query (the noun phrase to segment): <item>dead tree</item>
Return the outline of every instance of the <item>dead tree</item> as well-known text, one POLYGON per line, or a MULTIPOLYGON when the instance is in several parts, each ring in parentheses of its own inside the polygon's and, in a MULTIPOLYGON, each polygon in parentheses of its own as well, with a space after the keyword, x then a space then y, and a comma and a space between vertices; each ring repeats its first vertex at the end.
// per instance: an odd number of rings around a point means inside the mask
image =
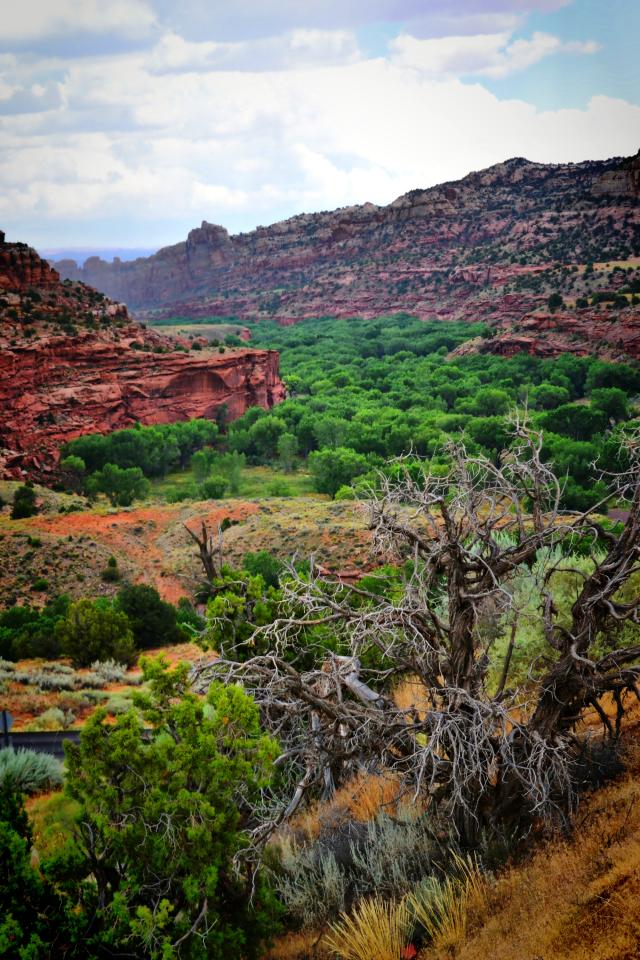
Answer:
POLYGON ((188 526, 184 524, 185 529, 197 545, 201 562, 208 582, 212 582, 219 577, 222 565, 222 526, 219 524, 215 533, 209 530, 204 519, 201 522, 201 531, 200 536, 188 526))
POLYGON ((415 480, 408 469, 399 479, 381 478, 381 492, 366 506, 376 551, 410 563, 400 599, 388 600, 359 587, 324 580, 315 573, 285 581, 284 617, 266 627, 272 652, 241 664, 222 659, 195 672, 195 686, 205 687, 214 677, 243 684, 260 705, 264 724, 282 743, 281 766, 287 786, 256 826, 256 839, 264 839, 281 820, 291 814, 310 790, 326 793, 356 770, 390 771, 409 791, 429 798, 466 841, 473 842, 480 829, 570 809, 574 795, 575 728, 584 707, 592 703, 607 720, 599 700, 611 692, 622 711, 626 692, 638 695, 640 644, 595 655, 610 622, 638 619, 640 597, 624 604, 617 599, 620 589, 640 568, 640 459, 638 438, 629 444, 630 468, 615 492, 629 500, 629 515, 619 536, 610 535, 588 514, 561 511, 561 483, 541 458, 542 438, 519 420, 514 421, 515 443, 499 464, 469 454, 461 443, 450 446, 451 468, 444 478, 425 471, 415 480), (541 585, 541 607, 548 650, 547 675, 522 690, 509 689, 508 675, 515 629, 496 691, 490 691, 488 644, 482 625, 489 614, 511 624, 515 615, 511 587, 518 572, 570 535, 579 538, 596 532, 606 540, 606 555, 584 579, 568 628, 560 624, 547 585, 559 561, 550 561, 541 585), (420 681, 422 700, 408 708, 397 707, 392 691, 402 677, 420 681), (310 668, 315 630, 331 634, 340 656, 319 645, 310 668))

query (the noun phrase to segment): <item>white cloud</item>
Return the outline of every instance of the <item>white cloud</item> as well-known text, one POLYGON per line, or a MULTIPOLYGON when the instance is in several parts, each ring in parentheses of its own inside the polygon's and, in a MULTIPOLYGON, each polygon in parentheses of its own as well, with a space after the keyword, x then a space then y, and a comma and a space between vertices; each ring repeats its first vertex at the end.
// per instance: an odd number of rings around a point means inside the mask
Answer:
POLYGON ((640 122, 640 107, 622 100, 595 96, 583 109, 541 110, 521 100, 498 99, 481 82, 463 83, 458 75, 502 76, 553 53, 590 52, 583 45, 567 44, 542 33, 514 42, 507 31, 472 37, 450 37, 424 41, 405 34, 394 44, 392 56, 364 60, 350 31, 298 28, 276 38, 242 43, 187 40, 169 32, 153 45, 133 52, 46 60, 18 54, 0 58, 0 98, 10 113, 0 119, 0 222, 16 239, 59 245, 94 240, 142 246, 176 241, 204 217, 238 231, 306 210, 326 209, 367 201, 385 204, 407 190, 449 180, 516 155, 543 162, 563 162, 635 153, 640 122))
POLYGON ((153 9, 145 0, 30 0, 29 3, 14 2, 5 4, 0 22, 0 42, 25 42, 62 34, 109 33, 135 38, 148 34, 156 21, 153 9))
POLYGON ((191 72, 236 71, 254 72, 278 69, 310 68, 315 66, 353 62, 359 54, 356 38, 351 32, 342 30, 323 30, 297 29, 280 36, 243 42, 188 41, 178 34, 171 32, 164 35, 151 53, 149 64, 151 71, 158 73, 182 73, 191 72))
POLYGON ((594 41, 580 42, 575 41, 563 43, 558 37, 540 32, 535 32, 530 39, 510 40, 510 33, 500 33, 443 37, 434 39, 420 39, 403 33, 391 41, 390 47, 394 61, 400 66, 414 68, 432 77, 459 76, 485 76, 496 79, 527 69, 549 55, 562 53, 583 54, 593 54, 600 48, 594 41))

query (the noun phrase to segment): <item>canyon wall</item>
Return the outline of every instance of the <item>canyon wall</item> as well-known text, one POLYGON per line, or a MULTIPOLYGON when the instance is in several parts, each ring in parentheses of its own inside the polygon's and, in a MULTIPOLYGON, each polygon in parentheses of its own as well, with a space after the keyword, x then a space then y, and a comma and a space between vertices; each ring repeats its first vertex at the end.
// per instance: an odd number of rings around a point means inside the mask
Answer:
POLYGON ((147 424, 166 423, 198 417, 214 418, 224 406, 230 419, 237 418, 252 404, 268 408, 285 397, 279 374, 279 357, 274 351, 242 349, 222 353, 205 348, 195 351, 132 322, 124 305, 113 303, 81 283, 61 283, 58 275, 25 244, 7 244, 2 237, 0 249, 0 475, 20 476, 22 471, 45 478, 55 466, 61 443, 88 432, 106 432, 139 423, 147 424))

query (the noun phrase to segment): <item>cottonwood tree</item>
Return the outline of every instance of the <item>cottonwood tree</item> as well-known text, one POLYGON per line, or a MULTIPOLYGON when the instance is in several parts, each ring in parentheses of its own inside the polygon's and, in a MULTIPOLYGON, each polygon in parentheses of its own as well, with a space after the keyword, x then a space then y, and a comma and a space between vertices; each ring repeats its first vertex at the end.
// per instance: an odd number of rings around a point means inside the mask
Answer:
POLYGON ((561 512, 562 484, 542 458, 542 437, 515 417, 513 443, 496 464, 483 457, 470 455, 461 442, 449 446, 450 467, 445 476, 407 469, 381 479, 381 491, 366 505, 375 551, 408 569, 401 591, 389 598, 356 586, 328 581, 314 572, 284 581, 285 605, 283 616, 262 630, 270 640, 270 652, 240 664, 224 658, 194 671, 195 687, 205 689, 214 677, 242 683, 259 704, 264 725, 280 740, 283 789, 253 832, 261 842, 311 792, 327 794, 357 770, 388 771, 417 796, 426 797, 466 842, 475 843, 481 830, 499 830, 570 809, 576 791, 576 763, 582 744, 576 730, 585 707, 594 706, 612 737, 618 734, 627 694, 639 696, 640 642, 615 647, 611 625, 638 621, 640 597, 623 603, 620 591, 640 569, 640 444, 637 436, 628 441, 624 454, 628 469, 612 479, 611 494, 628 507, 622 531, 613 535, 592 514, 561 512), (535 561, 540 573, 540 611, 546 643, 545 668, 519 690, 509 685, 509 668, 517 633, 512 584, 535 561), (559 622, 549 583, 564 563, 561 546, 569 537, 574 545, 598 539, 605 546, 582 579, 568 622, 559 622), (497 628, 511 629, 511 641, 492 687, 490 661, 497 628), (414 703, 399 707, 393 692, 404 678, 416 683, 421 693, 414 703), (613 723, 601 703, 606 694, 614 698, 617 719, 613 723), (333 644, 312 646, 318 631, 332 635, 333 644))

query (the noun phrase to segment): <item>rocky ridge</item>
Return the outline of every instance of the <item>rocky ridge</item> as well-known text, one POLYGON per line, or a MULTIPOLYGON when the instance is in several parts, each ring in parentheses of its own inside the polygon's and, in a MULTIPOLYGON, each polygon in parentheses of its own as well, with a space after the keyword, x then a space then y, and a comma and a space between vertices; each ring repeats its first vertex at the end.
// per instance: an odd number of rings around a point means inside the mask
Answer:
POLYGON ((152 256, 128 262, 88 259, 82 269, 70 260, 56 264, 64 276, 86 281, 127 304, 141 317, 233 317, 245 323, 270 317, 285 325, 306 317, 327 315, 371 317, 404 310, 425 319, 482 320, 496 329, 490 348, 505 353, 518 348, 519 338, 535 352, 588 349, 596 335, 611 354, 640 356, 637 305, 618 303, 613 325, 610 312, 575 306, 578 298, 617 289, 629 276, 611 277, 607 263, 622 262, 627 273, 640 267, 640 153, 633 158, 550 166, 516 158, 447 184, 407 193, 387 206, 368 204, 315 214, 307 214, 232 237, 223 227, 204 222, 184 242, 162 249, 152 256), (550 332, 546 300, 556 290, 564 296, 567 309, 557 312, 550 332), (586 264, 598 265, 584 277, 586 264))
POLYGON ((279 376, 279 357, 274 351, 243 349, 223 352, 204 349, 187 351, 184 342, 162 336, 132 321, 124 304, 115 303, 80 282, 64 281, 27 245, 7 243, 0 232, 0 476, 32 475, 47 478, 57 461, 60 444, 87 432, 106 432, 139 422, 145 424, 165 423, 197 417, 213 418, 224 406, 230 418, 238 417, 251 405, 271 406, 285 396, 279 376))

